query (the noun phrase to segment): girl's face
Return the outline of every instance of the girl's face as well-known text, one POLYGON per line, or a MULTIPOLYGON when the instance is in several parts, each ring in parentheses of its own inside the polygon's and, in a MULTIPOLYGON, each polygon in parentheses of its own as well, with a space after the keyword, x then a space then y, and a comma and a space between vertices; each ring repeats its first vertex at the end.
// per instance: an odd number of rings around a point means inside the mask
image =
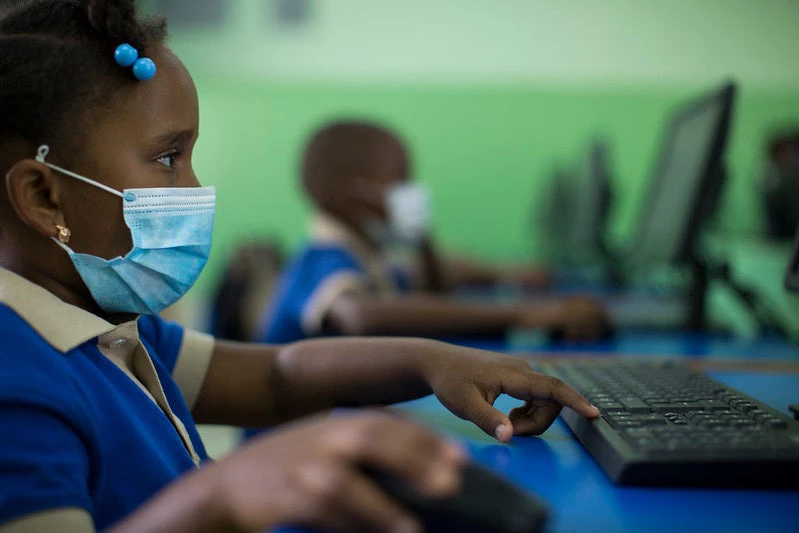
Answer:
MULTIPOLYGON (((74 160, 78 162, 72 171, 105 184, 119 191, 131 188, 172 187, 194 187, 200 185, 191 166, 192 151, 198 136, 199 120, 197 93, 189 73, 177 57, 163 45, 152 49, 149 54, 157 66, 157 73, 151 80, 138 82, 126 92, 115 106, 85 134, 86 144, 74 160)), ((75 179, 63 175, 61 206, 65 224, 73 232, 69 245, 73 250, 109 259, 127 254, 132 248, 130 232, 123 219, 121 198, 75 179)), ((51 160, 58 162, 58 146, 51 146, 51 160)))

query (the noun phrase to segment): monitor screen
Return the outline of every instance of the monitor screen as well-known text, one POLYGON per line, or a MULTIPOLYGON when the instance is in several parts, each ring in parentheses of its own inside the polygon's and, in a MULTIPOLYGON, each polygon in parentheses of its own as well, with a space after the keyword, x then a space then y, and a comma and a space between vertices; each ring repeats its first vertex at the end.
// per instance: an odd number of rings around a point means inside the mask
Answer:
POLYGON ((549 261, 560 264, 568 262, 568 241, 572 223, 572 216, 573 176, 563 168, 559 167, 553 170, 547 184, 547 189, 534 205, 533 214, 533 228, 534 234, 539 235, 542 240, 541 245, 549 261))
POLYGON ((690 104, 675 115, 668 130, 659 163, 653 176, 648 202, 644 205, 634 249, 635 263, 664 263, 685 261, 700 228, 703 216, 708 215, 720 190, 720 184, 715 182, 724 178, 720 170, 729 127, 734 85, 728 84, 724 89, 690 104))
POLYGON ((605 228, 609 213, 612 184, 610 174, 608 150, 607 144, 600 140, 594 140, 586 154, 574 191, 572 220, 568 242, 577 261, 591 262, 601 255, 604 239, 605 228))

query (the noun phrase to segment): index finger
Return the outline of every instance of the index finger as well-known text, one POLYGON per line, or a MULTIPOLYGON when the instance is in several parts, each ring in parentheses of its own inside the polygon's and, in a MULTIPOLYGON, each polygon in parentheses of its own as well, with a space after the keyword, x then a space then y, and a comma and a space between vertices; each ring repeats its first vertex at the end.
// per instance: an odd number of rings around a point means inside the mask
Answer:
POLYGON ((505 392, 519 399, 527 400, 535 398, 551 399, 562 405, 570 408, 582 416, 588 418, 597 418, 600 414, 599 409, 592 405, 579 393, 569 385, 558 378, 536 372, 531 369, 531 375, 525 376, 520 382, 516 382, 510 387, 506 388, 505 392))

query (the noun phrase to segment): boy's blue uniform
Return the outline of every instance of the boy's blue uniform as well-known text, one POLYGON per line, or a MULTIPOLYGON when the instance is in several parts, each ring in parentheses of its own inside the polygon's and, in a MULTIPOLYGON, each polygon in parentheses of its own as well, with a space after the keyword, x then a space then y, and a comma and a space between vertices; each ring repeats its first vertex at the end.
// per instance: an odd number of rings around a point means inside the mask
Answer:
POLYGON ((258 341, 272 343, 287 343, 325 334, 325 319, 334 300, 344 292, 371 292, 383 295, 389 295, 407 291, 409 287, 409 278, 400 270, 389 266, 386 260, 373 250, 360 238, 338 221, 326 216, 319 216, 314 220, 311 230, 311 241, 284 271, 267 312, 258 336, 258 341))
MULTIPOLYGON (((136 321, 114 326, 96 316, 64 302, 42 288, 6 270, 0 269, 0 470, 0 525, 20 518, 20 522, 53 512, 52 518, 67 510, 87 515, 97 529, 105 529, 140 506, 149 497, 208 458, 189 411, 204 380, 213 348, 213 339, 166 322, 156 316, 142 316, 136 321)), ((66 525, 53 524, 54 530, 65 531, 66 525)))

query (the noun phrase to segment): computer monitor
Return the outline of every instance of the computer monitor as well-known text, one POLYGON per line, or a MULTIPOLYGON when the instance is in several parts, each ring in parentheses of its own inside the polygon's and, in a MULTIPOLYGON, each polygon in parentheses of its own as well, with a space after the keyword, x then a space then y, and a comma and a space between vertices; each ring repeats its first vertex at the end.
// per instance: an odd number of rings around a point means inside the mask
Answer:
POLYGON ((736 86, 733 82, 678 109, 667 128, 665 140, 639 220, 638 230, 633 242, 630 259, 635 265, 672 263, 685 264, 693 259, 702 225, 714 210, 724 181, 724 155, 731 125, 736 86))
MULTIPOLYGON (((799 228, 797 228, 796 236, 795 238, 790 260, 788 264, 784 278, 784 285, 787 290, 794 293, 799 293, 799 228)), ((799 210, 799 205, 796 206, 799 210)))
POLYGON ((572 174, 559 165, 552 170, 544 194, 536 199, 532 209, 533 234, 540 236, 540 243, 547 260, 557 265, 562 266, 569 263, 569 242, 573 220, 572 212, 574 180, 572 174))
POLYGON ((603 259, 607 251, 605 232, 611 208, 612 190, 612 183, 607 144, 599 139, 594 139, 586 153, 575 184, 569 236, 567 240, 573 259, 577 263, 594 263, 599 259, 603 259))

